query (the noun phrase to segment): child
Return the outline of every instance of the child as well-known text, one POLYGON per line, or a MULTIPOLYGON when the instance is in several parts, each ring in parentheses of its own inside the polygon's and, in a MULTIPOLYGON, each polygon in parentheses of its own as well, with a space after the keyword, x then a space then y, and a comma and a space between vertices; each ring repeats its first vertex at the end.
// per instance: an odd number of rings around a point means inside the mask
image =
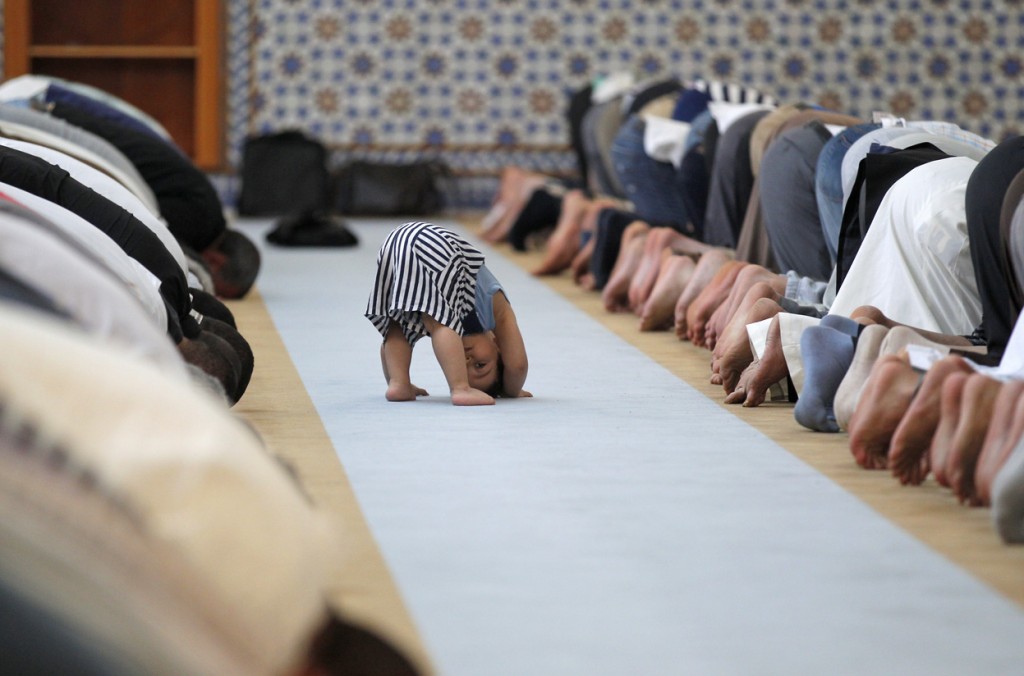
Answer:
POLYGON ((494 396, 523 397, 532 396, 523 390, 528 368, 525 346, 512 309, 500 285, 484 265, 484 257, 479 251, 453 232, 430 223, 412 222, 395 229, 381 246, 375 283, 365 314, 384 337, 381 354, 389 401, 407 401, 428 393, 410 382, 409 371, 413 346, 424 335, 430 336, 433 350, 448 383, 453 405, 486 405, 494 403, 494 396))

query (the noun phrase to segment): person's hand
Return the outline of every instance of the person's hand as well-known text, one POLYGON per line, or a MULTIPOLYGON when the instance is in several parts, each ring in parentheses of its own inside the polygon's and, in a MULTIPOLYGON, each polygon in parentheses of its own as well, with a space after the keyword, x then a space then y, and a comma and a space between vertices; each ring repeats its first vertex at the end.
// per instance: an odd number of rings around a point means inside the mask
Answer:
POLYGON ((524 390, 520 390, 519 394, 516 396, 519 398, 531 398, 534 396, 528 391, 524 390))

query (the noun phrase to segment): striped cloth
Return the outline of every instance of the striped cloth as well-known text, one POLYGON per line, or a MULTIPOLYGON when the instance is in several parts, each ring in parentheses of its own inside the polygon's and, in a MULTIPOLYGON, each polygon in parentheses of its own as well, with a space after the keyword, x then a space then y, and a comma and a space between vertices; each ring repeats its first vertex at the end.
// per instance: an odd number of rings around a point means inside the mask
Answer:
POLYGON ((384 337, 392 322, 397 322, 411 345, 427 334, 421 317, 425 314, 459 334, 464 335, 463 318, 474 308, 477 273, 484 262, 483 254, 453 232, 430 223, 412 222, 396 228, 385 240, 378 255, 378 267, 374 286, 369 298, 365 315, 384 337))

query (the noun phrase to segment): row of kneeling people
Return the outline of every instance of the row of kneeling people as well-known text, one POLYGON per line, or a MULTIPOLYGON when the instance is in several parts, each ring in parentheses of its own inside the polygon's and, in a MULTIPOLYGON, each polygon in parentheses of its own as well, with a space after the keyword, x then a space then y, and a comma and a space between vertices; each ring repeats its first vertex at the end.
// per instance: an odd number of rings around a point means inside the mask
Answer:
POLYGON ((803 103, 782 104, 762 92, 734 84, 675 78, 639 82, 610 76, 575 94, 570 107, 580 173, 567 178, 516 167, 506 168, 480 234, 490 241, 543 250, 536 275, 572 274, 577 283, 600 294, 608 312, 635 312, 641 331, 667 330, 712 352, 710 382, 721 385, 726 402, 755 407, 771 397, 793 401, 795 422, 819 432, 847 432, 853 458, 864 468, 888 470, 903 484, 917 485, 932 477, 965 504, 991 507, 996 530, 1006 542, 1024 542, 1024 356, 1024 327, 1017 327, 1024 294, 1024 137, 1014 135, 997 141, 974 134, 947 120, 911 120, 878 112, 868 119, 803 103))
POLYGON ((414 666, 386 640, 345 620, 332 603, 330 586, 341 552, 336 525, 313 506, 291 472, 231 408, 246 392, 255 362, 225 300, 240 299, 251 289, 261 264, 258 249, 240 232, 229 227, 216 189, 151 116, 108 93, 77 82, 27 75, 0 83, 0 419, 0 602, 9 620, 0 640, 5 672, 14 673, 179 673, 183 674, 414 673, 414 666))

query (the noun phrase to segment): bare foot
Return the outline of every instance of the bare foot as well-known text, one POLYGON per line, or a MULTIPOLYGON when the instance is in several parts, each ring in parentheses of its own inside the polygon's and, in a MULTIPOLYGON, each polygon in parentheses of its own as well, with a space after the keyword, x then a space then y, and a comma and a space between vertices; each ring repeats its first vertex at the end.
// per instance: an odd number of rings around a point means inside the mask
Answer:
POLYGON ((674 313, 676 335, 681 340, 687 339, 688 332, 687 321, 687 309, 710 282, 721 267, 727 262, 733 260, 733 252, 722 249, 714 249, 701 255, 694 272, 691 278, 677 302, 674 313))
POLYGON ((756 286, 763 290, 771 290, 771 294, 764 292, 758 297, 777 297, 783 295, 786 289, 786 277, 773 272, 762 266, 754 264, 750 264, 743 267, 737 276, 729 292, 729 296, 709 322, 709 331, 720 337, 725 331, 728 324, 745 303, 748 307, 753 302, 747 300, 750 289, 756 286))
POLYGON ((678 299, 695 271, 696 265, 690 256, 678 255, 668 255, 663 260, 652 292, 642 308, 640 326, 640 331, 657 331, 666 330, 672 326, 674 319, 674 310, 678 299))
POLYGON ((746 396, 743 402, 743 407, 756 407, 765 401, 770 387, 788 376, 788 369, 782 347, 781 334, 779 320, 776 315, 769 327, 764 351, 756 366, 745 386, 746 396))
POLYGON ((700 293, 687 309, 686 318, 689 340, 696 345, 704 345, 704 326, 714 311, 727 297, 732 284, 739 272, 747 263, 732 260, 727 262, 721 266, 711 281, 700 293))
POLYGON ((781 306, 768 298, 758 300, 743 317, 737 317, 734 331, 728 332, 719 345, 721 357, 713 361, 713 368, 720 376, 726 393, 731 394, 739 381, 741 374, 750 364, 754 358, 746 328, 747 324, 755 323, 776 315, 781 311, 781 306))
POLYGON ((451 391, 451 400, 453 405, 460 406, 494 405, 495 399, 483 391, 470 387, 456 389, 451 391))
POLYGON ((943 383, 940 401, 940 419, 929 450, 929 462, 934 477, 939 484, 947 487, 951 486, 948 471, 948 461, 951 453, 953 439, 960 419, 962 396, 969 376, 965 373, 953 373, 948 376, 943 383))
POLYGON ((666 254, 672 254, 671 243, 680 234, 668 227, 654 227, 649 231, 642 256, 630 284, 629 297, 631 306, 642 310, 644 304, 654 288, 666 254))
POLYGON ((725 404, 740 404, 744 403, 747 393, 747 389, 750 381, 756 374, 759 364, 758 360, 754 360, 745 368, 739 376, 731 392, 728 393, 724 400, 725 404))
POLYGON ((720 329, 717 327, 725 325, 721 318, 728 311, 724 303, 713 312, 705 327, 705 339, 704 346, 712 352, 716 347, 720 329))
POLYGON ((523 207, 535 189, 544 185, 548 179, 546 176, 528 171, 511 165, 503 170, 498 194, 490 211, 482 221, 481 237, 487 242, 496 243, 504 240, 523 207))
POLYGON ((1011 380, 1003 384, 996 401, 989 427, 981 452, 975 474, 975 493, 978 503, 982 505, 991 505, 992 485, 996 476, 1024 434, 1024 381, 1011 380))
POLYGON ((961 503, 976 506, 980 504, 975 489, 975 472, 982 447, 1002 383, 987 376, 975 373, 969 376, 962 394, 959 420, 947 459, 946 474, 953 492, 961 503))
POLYGON ((904 358, 896 355, 885 355, 877 360, 865 385, 862 395, 849 423, 850 449, 858 465, 866 469, 883 469, 887 467, 887 458, 891 437, 910 405, 919 382, 919 377, 904 358))
POLYGON ((712 354, 713 364, 718 362, 732 346, 734 341, 740 340, 748 341, 746 325, 774 315, 781 309, 777 302, 779 297, 769 284, 759 283, 752 286, 747 292, 722 332, 717 335, 712 354), (760 306, 760 311, 752 313, 753 308, 760 306), (771 308, 775 311, 764 313, 765 308, 771 308))
POLYGON ((853 360, 835 395, 834 408, 837 424, 841 430, 848 430, 851 417, 859 401, 863 388, 880 353, 880 347, 890 329, 880 325, 870 325, 861 330, 858 338, 853 360))
POLYGON ((540 264, 532 271, 534 275, 555 275, 569 267, 580 248, 581 223, 589 201, 581 190, 571 190, 563 197, 560 215, 554 230, 547 240, 544 257, 540 264))
POLYGON ((646 236, 649 226, 641 221, 635 221, 627 227, 623 234, 619 254, 608 281, 602 292, 602 299, 605 309, 609 312, 629 311, 628 296, 629 284, 642 255, 646 236))
POLYGON ((918 391, 893 435, 888 455, 888 466, 902 484, 920 485, 925 479, 929 471, 928 460, 928 450, 939 422, 942 384, 951 373, 971 373, 971 369, 961 357, 955 355, 944 358, 933 365, 924 376, 918 391))
POLYGON ((411 401, 415 400, 417 396, 428 396, 428 392, 425 389, 418 387, 411 383, 400 383, 397 382, 389 384, 385 395, 387 400, 392 402, 407 401, 411 401))
POLYGON ((574 281, 578 285, 583 286, 589 290, 593 290, 594 281, 593 276, 590 271, 590 262, 595 246, 595 240, 592 236, 575 256, 571 264, 571 269, 574 281), (584 278, 589 278, 589 287, 584 282, 584 278))

